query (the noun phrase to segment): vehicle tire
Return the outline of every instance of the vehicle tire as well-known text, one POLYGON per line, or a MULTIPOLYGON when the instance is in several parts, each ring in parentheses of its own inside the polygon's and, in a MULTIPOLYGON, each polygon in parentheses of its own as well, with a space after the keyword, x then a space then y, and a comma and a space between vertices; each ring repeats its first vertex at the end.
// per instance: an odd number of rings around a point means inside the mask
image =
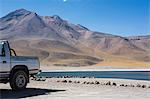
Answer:
POLYGON ((22 70, 19 70, 14 73, 12 75, 10 79, 10 85, 13 91, 14 90, 18 90, 25 89, 27 85, 28 79, 29 79, 27 73, 26 72, 22 70))

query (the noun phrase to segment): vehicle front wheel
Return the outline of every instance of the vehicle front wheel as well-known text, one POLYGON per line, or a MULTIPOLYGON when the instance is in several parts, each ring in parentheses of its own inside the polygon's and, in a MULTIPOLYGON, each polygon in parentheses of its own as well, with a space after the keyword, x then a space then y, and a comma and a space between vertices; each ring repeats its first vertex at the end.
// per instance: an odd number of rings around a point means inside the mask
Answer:
POLYGON ((17 71, 11 76, 10 81, 10 85, 13 90, 18 90, 25 89, 27 85, 28 77, 27 73, 24 71, 21 70, 17 71))

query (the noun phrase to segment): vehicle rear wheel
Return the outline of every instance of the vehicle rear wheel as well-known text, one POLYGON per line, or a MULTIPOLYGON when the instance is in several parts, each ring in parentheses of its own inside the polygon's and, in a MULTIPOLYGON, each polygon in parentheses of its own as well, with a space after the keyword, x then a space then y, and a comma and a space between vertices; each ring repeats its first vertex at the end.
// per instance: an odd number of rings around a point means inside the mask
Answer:
POLYGON ((18 90, 25 89, 27 85, 28 80, 28 76, 26 72, 21 70, 16 71, 11 77, 10 80, 10 85, 13 90, 18 90))

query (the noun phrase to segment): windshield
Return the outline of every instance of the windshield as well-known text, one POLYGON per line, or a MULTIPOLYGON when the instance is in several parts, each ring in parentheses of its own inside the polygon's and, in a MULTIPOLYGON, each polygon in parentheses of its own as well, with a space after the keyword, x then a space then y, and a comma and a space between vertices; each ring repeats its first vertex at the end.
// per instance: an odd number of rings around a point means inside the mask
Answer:
POLYGON ((2 54, 3 42, 0 42, 0 56, 2 56, 2 54))

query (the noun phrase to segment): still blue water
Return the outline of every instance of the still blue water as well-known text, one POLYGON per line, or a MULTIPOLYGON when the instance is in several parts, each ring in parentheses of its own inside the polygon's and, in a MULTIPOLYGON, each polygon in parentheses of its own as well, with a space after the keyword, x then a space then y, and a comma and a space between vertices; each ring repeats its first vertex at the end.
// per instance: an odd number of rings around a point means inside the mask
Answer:
POLYGON ((59 77, 66 76, 81 77, 88 77, 103 78, 114 78, 127 79, 142 80, 146 80, 150 81, 150 71, 69 71, 65 72, 67 71, 63 72, 63 71, 61 72, 42 72, 37 76, 50 77, 59 77))

